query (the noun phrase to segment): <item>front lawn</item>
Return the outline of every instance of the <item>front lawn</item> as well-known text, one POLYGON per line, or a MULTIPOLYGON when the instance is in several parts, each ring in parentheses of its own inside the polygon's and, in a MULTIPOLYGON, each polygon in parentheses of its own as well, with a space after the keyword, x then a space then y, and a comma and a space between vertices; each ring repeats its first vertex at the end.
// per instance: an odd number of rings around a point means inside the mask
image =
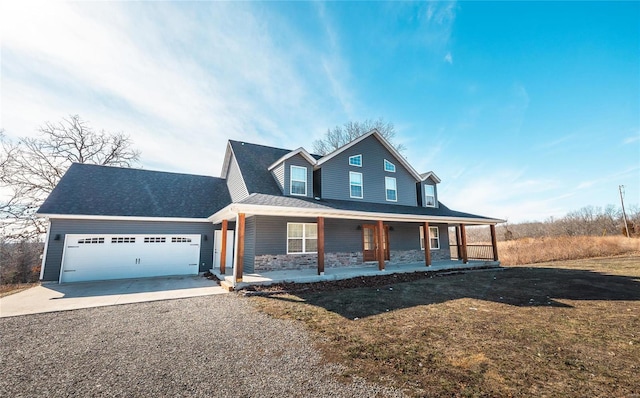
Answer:
POLYGON ((250 298, 256 306, 275 317, 298 320, 311 330, 326 360, 346 365, 345 379, 356 376, 398 387, 415 396, 632 396, 640 392, 640 256, 619 257, 559 262, 443 276, 431 276, 415 281, 383 284, 378 286, 259 297, 250 298))

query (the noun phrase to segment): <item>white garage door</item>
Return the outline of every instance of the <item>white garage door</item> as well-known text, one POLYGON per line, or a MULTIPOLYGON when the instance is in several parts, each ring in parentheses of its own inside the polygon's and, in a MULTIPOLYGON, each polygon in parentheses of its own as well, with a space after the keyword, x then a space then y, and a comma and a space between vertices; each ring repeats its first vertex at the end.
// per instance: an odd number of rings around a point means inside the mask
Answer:
POLYGON ((197 274, 200 252, 200 235, 104 235, 66 234, 61 273, 60 282, 71 282, 160 276, 197 274))

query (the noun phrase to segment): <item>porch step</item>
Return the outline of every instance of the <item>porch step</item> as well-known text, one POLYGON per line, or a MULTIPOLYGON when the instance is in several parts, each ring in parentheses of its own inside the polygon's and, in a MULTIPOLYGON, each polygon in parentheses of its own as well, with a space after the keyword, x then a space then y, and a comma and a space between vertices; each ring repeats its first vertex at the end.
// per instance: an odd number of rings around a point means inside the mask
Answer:
POLYGON ((220 282, 220 286, 227 291, 230 292, 234 291, 234 289, 233 285, 230 281, 222 280, 220 282))

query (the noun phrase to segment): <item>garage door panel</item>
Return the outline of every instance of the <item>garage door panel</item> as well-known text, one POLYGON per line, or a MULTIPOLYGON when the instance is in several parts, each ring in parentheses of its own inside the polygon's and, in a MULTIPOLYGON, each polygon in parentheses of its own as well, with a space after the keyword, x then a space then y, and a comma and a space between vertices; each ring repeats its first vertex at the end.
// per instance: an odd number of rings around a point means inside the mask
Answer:
POLYGON ((200 252, 200 235, 86 235, 67 235, 66 240, 60 282, 66 282, 174 275, 197 274, 200 252))

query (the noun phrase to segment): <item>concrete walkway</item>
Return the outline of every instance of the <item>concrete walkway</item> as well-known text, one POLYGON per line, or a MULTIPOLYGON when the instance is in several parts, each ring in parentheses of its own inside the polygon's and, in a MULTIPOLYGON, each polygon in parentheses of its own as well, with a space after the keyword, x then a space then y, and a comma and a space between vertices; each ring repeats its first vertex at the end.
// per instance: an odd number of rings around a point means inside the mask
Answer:
POLYGON ((44 283, 40 286, 0 298, 0 317, 4 317, 105 306, 192 297, 226 293, 216 282, 200 276, 177 276, 171 277, 133 279, 60 284, 56 283, 44 283))
MULTIPOLYGON (((405 264, 399 264, 387 263, 383 271, 378 270, 377 263, 368 263, 362 266, 352 267, 347 267, 325 268, 325 275, 317 275, 317 269, 313 268, 294 270, 268 271, 259 273, 243 274, 243 283, 237 283, 235 288, 239 288, 249 285, 266 285, 284 282, 305 283, 346 279, 364 276, 387 275, 395 273, 408 273, 429 271, 460 270, 478 267, 489 266, 498 267, 501 263, 490 261, 470 261, 465 265, 461 261, 449 260, 447 261, 439 261, 433 262, 431 266, 426 267, 424 262, 405 264)), ((225 280, 228 284, 233 285, 233 269, 228 269, 225 275, 220 274, 219 269, 214 269, 210 271, 221 280, 225 280)))

